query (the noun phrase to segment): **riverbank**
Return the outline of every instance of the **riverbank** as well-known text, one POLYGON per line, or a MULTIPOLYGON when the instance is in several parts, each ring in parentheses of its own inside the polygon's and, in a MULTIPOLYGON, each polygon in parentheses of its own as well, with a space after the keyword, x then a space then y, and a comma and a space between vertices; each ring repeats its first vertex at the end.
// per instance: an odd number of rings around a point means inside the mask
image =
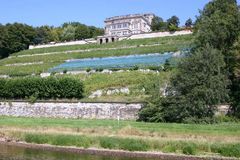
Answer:
POLYGON ((190 156, 173 154, 169 154, 157 152, 132 152, 120 150, 99 149, 93 148, 86 149, 73 147, 62 147, 44 144, 33 144, 22 142, 11 142, 1 141, 0 139, 0 145, 19 147, 30 149, 34 149, 44 151, 49 151, 71 153, 83 154, 96 155, 104 156, 119 157, 141 158, 155 158, 163 160, 170 160, 168 159, 175 160, 209 160, 207 159, 216 160, 234 160, 237 158, 212 157, 214 156, 190 156))
POLYGON ((85 148, 83 149, 96 148, 102 150, 120 150, 134 152, 149 152, 169 154, 186 155, 209 157, 240 157, 240 123, 222 123, 210 125, 186 124, 149 123, 144 123, 132 121, 100 120, 59 119, 37 118, 26 118, 4 117, 0 117, 0 134, 4 141, 11 142, 24 142, 38 144, 46 144, 56 146, 75 147, 85 148))

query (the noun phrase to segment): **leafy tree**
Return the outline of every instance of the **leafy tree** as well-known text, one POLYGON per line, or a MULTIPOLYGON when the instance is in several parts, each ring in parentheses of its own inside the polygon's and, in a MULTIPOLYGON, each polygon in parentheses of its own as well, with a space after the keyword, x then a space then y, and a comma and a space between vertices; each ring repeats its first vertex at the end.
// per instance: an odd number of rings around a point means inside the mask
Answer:
POLYGON ((213 47, 218 49, 222 51, 226 55, 230 53, 229 50, 238 37, 240 29, 240 24, 239 11, 238 9, 236 0, 214 0, 210 2, 209 2, 200 13, 202 14, 197 18, 195 31, 196 37, 196 45, 201 46, 205 46, 203 45, 209 44, 213 47))
POLYGON ((231 90, 232 90, 231 94, 232 100, 230 114, 231 114, 236 117, 240 118, 240 36, 238 40, 236 43, 235 42, 233 53, 233 58, 234 56, 233 63, 233 67, 232 65, 233 70, 232 83, 231 90))
POLYGON ((104 29, 95 27, 93 26, 91 26, 89 27, 90 37, 94 38, 98 36, 100 36, 104 34, 104 29))
POLYGON ((224 57, 219 50, 214 49, 208 45, 207 46, 196 50, 196 51, 188 56, 179 66, 178 72, 171 80, 171 84, 168 90, 168 96, 165 98, 161 97, 153 100, 144 107, 140 113, 140 120, 154 121, 179 122, 183 122, 189 119, 200 119, 209 118, 213 117, 216 110, 216 106, 221 103, 225 101, 228 97, 228 92, 227 88, 228 84, 228 80, 224 69, 225 68, 224 57), (145 117, 147 114, 147 118, 145 117))
POLYGON ((162 18, 157 16, 155 16, 152 21, 151 26, 152 31, 158 31, 166 29, 166 24, 162 18))
POLYGON ((34 28, 30 26, 23 24, 17 23, 13 23, 15 24, 7 24, 6 27, 8 34, 8 36, 6 40, 8 44, 9 48, 8 47, 9 53, 12 53, 20 51, 26 49, 28 49, 30 44, 33 44, 33 41, 36 35, 34 28))
POLYGON ((191 28, 193 26, 193 22, 191 18, 189 18, 185 23, 186 28, 191 28))
MULTIPOLYGON (((236 75, 236 68, 238 60, 236 54, 232 54, 238 51, 233 52, 231 51, 233 47, 234 42, 236 42, 240 33, 240 13, 237 4, 236 0, 214 0, 207 4, 201 14, 197 19, 195 34, 196 34, 196 40, 195 44, 198 46, 204 46, 205 44, 209 44, 215 48, 220 49, 225 56, 225 61, 227 65, 228 72, 228 76, 231 81, 231 85, 229 87, 231 90, 231 97, 232 103, 231 112, 234 116, 239 115, 239 109, 237 109, 239 105, 239 96, 236 96, 239 94, 239 90, 238 86, 239 80, 236 75)), ((235 47, 235 49, 237 48, 239 47, 235 47)))
POLYGON ((48 26, 40 26, 42 27, 38 27, 34 30, 36 30, 36 34, 37 34, 34 40, 34 43, 37 44, 44 44, 48 43, 52 41, 52 37, 51 37, 52 35, 51 34, 52 28, 48 26))
POLYGON ((64 28, 61 36, 61 40, 64 41, 70 41, 75 40, 75 34, 76 28, 74 26, 70 25, 68 25, 68 26, 64 28))
POLYGON ((90 32, 89 28, 85 25, 81 25, 83 24, 76 26, 75 35, 75 39, 81 40, 82 39, 90 38, 91 36, 90 37, 90 32))
POLYGON ((180 21, 178 17, 177 16, 173 16, 167 20, 167 25, 169 30, 171 26, 175 26, 177 29, 180 23, 180 21))
POLYGON ((7 40, 8 38, 8 32, 5 26, 4 26, 0 24, 0 36, 1 34, 0 39, 0 59, 3 58, 7 57, 8 56, 10 52, 9 53, 9 48, 7 40))

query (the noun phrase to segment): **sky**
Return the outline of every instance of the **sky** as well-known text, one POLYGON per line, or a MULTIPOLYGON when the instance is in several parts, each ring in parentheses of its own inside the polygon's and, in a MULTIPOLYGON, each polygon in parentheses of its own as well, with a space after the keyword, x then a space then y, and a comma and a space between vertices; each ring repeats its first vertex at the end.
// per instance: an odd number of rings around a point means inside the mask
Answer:
POLYGON ((114 16, 130 14, 141 13, 153 13, 161 17, 165 20, 176 14, 180 19, 182 26, 188 18, 192 18, 194 21, 195 16, 199 14, 199 9, 203 9, 204 5, 211 0, 0 0, 0 23, 4 24, 16 22, 25 23, 29 25, 35 26, 48 25, 55 26, 59 26, 65 22, 69 22, 74 21, 83 23, 89 25, 100 27, 104 27, 104 22, 105 18, 114 16))

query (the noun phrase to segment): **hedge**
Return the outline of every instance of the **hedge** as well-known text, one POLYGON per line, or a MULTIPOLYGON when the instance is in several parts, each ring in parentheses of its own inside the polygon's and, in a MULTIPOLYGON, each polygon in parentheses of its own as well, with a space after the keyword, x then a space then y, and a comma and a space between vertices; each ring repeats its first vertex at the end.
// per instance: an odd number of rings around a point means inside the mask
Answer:
POLYGON ((0 79, 0 98, 3 99, 23 99, 33 97, 35 97, 39 99, 46 99, 67 98, 79 98, 77 99, 83 98, 83 94, 84 90, 83 87, 83 83, 78 79, 71 77, 52 77, 52 76, 47 78, 33 77, 18 78, 8 79, 0 79))

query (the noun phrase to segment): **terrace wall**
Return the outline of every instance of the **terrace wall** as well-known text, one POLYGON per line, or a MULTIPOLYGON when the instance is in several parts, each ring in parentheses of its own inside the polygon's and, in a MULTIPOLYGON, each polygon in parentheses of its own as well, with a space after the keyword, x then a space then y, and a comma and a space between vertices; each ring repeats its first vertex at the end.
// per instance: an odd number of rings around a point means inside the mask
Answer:
POLYGON ((0 102, 0 115, 6 116, 25 117, 35 117, 58 118, 71 118, 75 119, 79 118, 88 119, 114 119, 129 120, 133 120, 137 119, 137 114, 143 105, 139 103, 128 104, 124 103, 79 103, 60 103, 48 102, 44 103, 40 102, 32 104, 25 102, 0 102))

